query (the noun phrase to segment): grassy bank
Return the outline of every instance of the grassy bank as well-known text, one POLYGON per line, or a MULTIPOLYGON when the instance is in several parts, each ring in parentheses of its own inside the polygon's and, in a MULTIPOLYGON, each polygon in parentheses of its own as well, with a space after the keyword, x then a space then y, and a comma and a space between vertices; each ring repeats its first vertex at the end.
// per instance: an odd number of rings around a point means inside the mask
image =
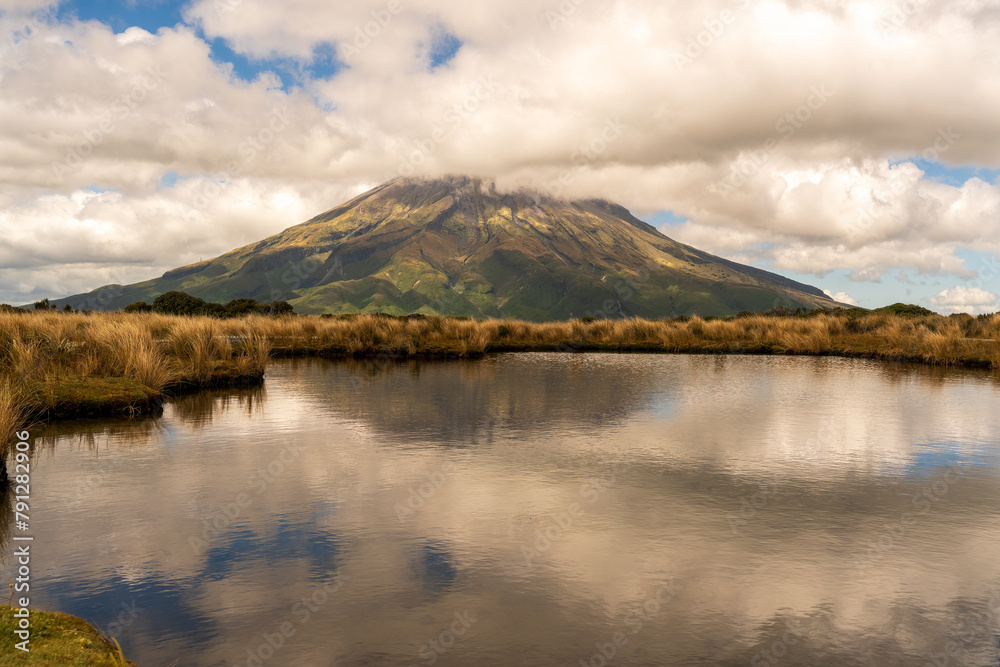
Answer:
POLYGON ((14 608, 0 604, 0 635, 3 647, 0 651, 0 665, 88 667, 134 667, 134 663, 128 661, 117 647, 89 624, 81 619, 60 613, 31 610, 31 635, 30 652, 26 653, 13 648, 15 625, 14 608))
POLYGON ((970 316, 912 315, 856 310, 780 316, 748 314, 728 319, 681 318, 666 320, 620 320, 576 321, 541 324, 500 320, 481 321, 432 318, 395 318, 373 315, 351 316, 327 319, 310 317, 248 320, 242 323, 270 339, 275 355, 365 356, 383 354, 395 356, 472 356, 495 351, 638 351, 650 352, 833 355, 1000 369, 1000 314, 975 318, 970 316))
POLYGON ((48 312, 0 314, 0 437, 9 442, 9 434, 28 418, 88 415, 134 415, 155 407, 164 395, 184 389, 260 382, 269 356, 316 356, 467 357, 494 351, 640 351, 649 352, 833 355, 1000 369, 1000 314, 976 317, 925 313, 851 310, 796 315, 748 314, 729 319, 611 320, 557 322, 538 325, 521 321, 363 315, 328 317, 252 315, 241 319, 115 313, 83 315, 48 312))
POLYGON ((0 314, 0 442, 9 443, 11 432, 28 420, 76 416, 132 416, 157 409, 165 395, 191 389, 261 382, 270 352, 269 342, 256 331, 233 320, 224 329, 221 321, 210 318, 190 318, 153 315, 98 314, 90 315, 47 312, 0 314))

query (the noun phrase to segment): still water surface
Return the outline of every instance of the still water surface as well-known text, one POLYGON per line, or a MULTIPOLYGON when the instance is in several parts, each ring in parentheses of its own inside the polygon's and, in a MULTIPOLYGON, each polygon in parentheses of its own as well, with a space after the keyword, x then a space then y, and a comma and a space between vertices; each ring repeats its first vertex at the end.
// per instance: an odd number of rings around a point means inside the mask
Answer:
MULTIPOLYGON (((260 665, 1000 665, 1000 385, 994 376, 839 359, 698 356, 513 354, 466 362, 379 364, 370 362, 282 361, 271 366, 264 389, 198 394, 167 405, 162 417, 130 422, 72 422, 36 429, 32 487, 34 605, 79 615, 105 628, 142 667, 260 665)), ((9 527, 0 539, 9 555, 9 527)))

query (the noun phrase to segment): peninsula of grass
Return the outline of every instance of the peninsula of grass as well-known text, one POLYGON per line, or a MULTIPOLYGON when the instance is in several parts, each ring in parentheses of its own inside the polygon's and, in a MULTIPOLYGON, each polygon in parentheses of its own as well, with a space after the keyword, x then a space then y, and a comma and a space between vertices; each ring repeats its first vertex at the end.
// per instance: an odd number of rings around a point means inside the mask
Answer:
POLYGON ((126 659, 119 648, 84 620, 62 613, 31 610, 31 630, 30 651, 26 653, 14 648, 16 623, 14 608, 0 604, 0 667, 10 665, 31 667, 35 666, 86 667, 135 667, 135 663, 126 659))
POLYGON ((215 318, 116 313, 98 314, 65 313, 48 310, 33 312, 0 311, 0 436, 6 444, 15 430, 32 420, 75 417, 130 417, 158 410, 166 397, 185 391, 262 383, 270 352, 269 342, 240 319, 225 324, 215 318))

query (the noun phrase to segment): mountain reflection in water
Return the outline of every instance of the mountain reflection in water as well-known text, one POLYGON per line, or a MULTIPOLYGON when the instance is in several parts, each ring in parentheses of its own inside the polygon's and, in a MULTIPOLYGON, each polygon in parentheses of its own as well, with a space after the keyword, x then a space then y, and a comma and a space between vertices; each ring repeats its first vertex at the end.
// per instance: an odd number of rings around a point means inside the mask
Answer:
MULTIPOLYGON (((172 401, 158 419, 61 423, 33 429, 34 605, 81 615, 110 631, 139 665, 230 665, 433 664, 810 665, 1000 665, 1000 484, 998 480, 999 386, 994 375, 830 358, 514 354, 463 362, 285 361, 274 363, 263 389, 202 393, 172 401)), ((8 492, 0 525, 5 574, 12 574, 8 492)))

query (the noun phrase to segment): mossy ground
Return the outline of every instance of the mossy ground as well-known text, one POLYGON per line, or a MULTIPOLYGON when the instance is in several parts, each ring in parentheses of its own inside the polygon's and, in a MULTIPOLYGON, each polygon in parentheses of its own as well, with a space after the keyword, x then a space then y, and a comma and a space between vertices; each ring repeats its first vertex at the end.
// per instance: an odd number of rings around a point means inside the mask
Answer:
POLYGON ((50 418, 124 416, 133 416, 148 412, 162 404, 162 394, 131 378, 119 377, 73 377, 29 384, 29 394, 34 398, 30 410, 50 418))
POLYGON ((61 613, 31 610, 31 628, 30 651, 26 653, 14 648, 15 628, 14 608, 0 604, 0 666, 61 667, 109 667, 136 666, 121 655, 119 650, 87 622, 76 617, 61 613))

